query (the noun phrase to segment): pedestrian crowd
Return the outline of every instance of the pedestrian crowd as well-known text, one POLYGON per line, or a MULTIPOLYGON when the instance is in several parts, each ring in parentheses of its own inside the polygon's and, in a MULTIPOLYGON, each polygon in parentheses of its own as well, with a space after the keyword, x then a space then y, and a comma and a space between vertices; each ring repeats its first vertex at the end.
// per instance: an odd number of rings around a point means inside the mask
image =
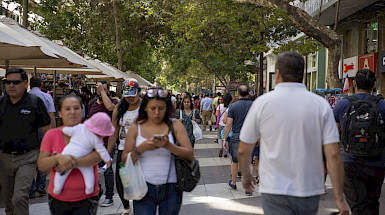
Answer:
POLYGON ((241 84, 235 92, 228 91, 218 92, 213 99, 209 93, 194 95, 187 92, 174 96, 170 90, 159 88, 141 89, 137 80, 129 79, 122 82, 122 99, 116 99, 109 90, 109 82, 97 81, 95 98, 80 96, 78 91, 72 90, 60 99, 55 107, 52 97, 40 90, 41 80, 36 75, 29 80, 31 90, 27 92, 28 78, 24 69, 14 68, 7 71, 5 79, 6 95, 0 98, 0 185, 5 201, 5 210, 7 215, 29 214, 28 199, 47 195, 50 214, 96 214, 98 206, 107 207, 114 204, 113 198, 115 185, 123 207, 123 215, 128 215, 132 210, 136 214, 163 214, 179 214, 186 185, 181 185, 179 159, 194 163, 194 145, 201 137, 202 130, 216 133, 219 157, 231 157, 229 189, 237 190, 236 179, 242 175, 242 184, 247 196, 253 195, 255 186, 259 186, 264 214, 302 215, 317 214, 320 198, 325 192, 325 175, 330 174, 338 214, 379 214, 379 200, 385 172, 385 101, 379 96, 371 95, 376 85, 375 73, 366 69, 358 71, 353 83, 355 94, 339 101, 333 109, 325 99, 308 91, 303 83, 304 71, 304 58, 296 52, 285 52, 277 56, 275 77, 277 85, 274 90, 256 98, 250 92, 248 85, 241 84), (140 165, 147 187, 145 195, 137 199, 125 199, 127 184, 119 168, 129 161, 140 165), (104 176, 104 192, 99 181, 99 174, 104 176), (116 155, 115 173, 111 163, 116 155), (49 173, 50 180, 46 186, 46 177, 49 173), (104 201, 99 203, 99 199, 104 194, 104 201), (130 209, 130 200, 133 200, 133 209, 130 209), (254 176, 253 164, 257 172, 254 176))

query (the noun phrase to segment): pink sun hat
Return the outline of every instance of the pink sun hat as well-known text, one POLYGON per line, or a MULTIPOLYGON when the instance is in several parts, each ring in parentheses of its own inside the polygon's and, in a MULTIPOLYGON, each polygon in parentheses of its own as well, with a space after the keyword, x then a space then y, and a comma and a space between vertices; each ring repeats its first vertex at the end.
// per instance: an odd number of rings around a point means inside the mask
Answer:
POLYGON ((110 136, 115 133, 115 128, 112 124, 111 119, 109 115, 103 112, 99 112, 95 114, 90 118, 84 122, 84 124, 87 128, 87 129, 96 134, 102 136, 110 136))

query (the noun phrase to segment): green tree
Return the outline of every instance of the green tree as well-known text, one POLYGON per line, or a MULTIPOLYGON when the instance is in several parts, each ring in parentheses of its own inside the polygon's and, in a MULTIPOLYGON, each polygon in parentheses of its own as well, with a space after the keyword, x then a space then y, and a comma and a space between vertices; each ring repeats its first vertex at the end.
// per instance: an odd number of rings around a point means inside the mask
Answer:
MULTIPOLYGON (((234 0, 235 2, 239 2, 249 4, 256 4, 258 9, 261 6, 279 9, 287 14, 287 15, 296 27, 307 35, 314 38, 328 48, 328 71, 327 75, 326 80, 330 88, 342 87, 342 84, 339 80, 338 73, 338 69, 341 52, 340 48, 341 42, 339 35, 332 29, 325 27, 327 26, 320 25, 318 21, 312 17, 306 12, 298 7, 297 7, 292 4, 293 0, 234 0)), ((337 20, 339 9, 339 2, 338 0, 336 18, 335 25, 337 25, 337 20)))

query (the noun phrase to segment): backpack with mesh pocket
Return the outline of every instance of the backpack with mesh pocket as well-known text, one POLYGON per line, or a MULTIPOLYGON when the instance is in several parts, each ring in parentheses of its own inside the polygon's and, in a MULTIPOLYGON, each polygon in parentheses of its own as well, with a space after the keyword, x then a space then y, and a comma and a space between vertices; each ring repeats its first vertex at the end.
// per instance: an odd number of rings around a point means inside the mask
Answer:
POLYGON ((384 142, 385 138, 385 126, 384 121, 378 107, 378 103, 381 97, 373 96, 372 95, 366 100, 361 100, 354 96, 346 97, 351 103, 346 113, 344 114, 341 127, 341 141, 344 151, 355 156, 373 156, 383 152, 385 144, 384 142))

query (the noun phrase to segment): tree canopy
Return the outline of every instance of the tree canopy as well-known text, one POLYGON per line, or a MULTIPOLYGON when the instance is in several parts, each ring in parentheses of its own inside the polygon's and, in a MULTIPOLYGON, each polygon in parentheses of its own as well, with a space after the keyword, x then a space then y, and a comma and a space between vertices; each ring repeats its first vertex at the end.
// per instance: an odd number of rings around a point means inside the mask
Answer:
MULTIPOLYGON (((272 46, 281 45, 286 49, 296 49, 295 43, 287 42, 299 32, 290 19, 282 12, 273 8, 257 7, 253 4, 247 4, 237 3, 231 0, 216 0, 212 1, 198 0, 170 0, 166 1, 150 0, 127 1, 121 0, 40 0, 40 3, 32 2, 30 7, 32 12, 40 16, 32 24, 33 28, 37 29, 52 40, 61 40, 72 49, 98 59, 108 62, 122 70, 131 70, 152 82, 156 81, 167 87, 176 88, 185 88, 194 83, 198 85, 212 84, 215 77, 219 80, 217 84, 228 86, 231 81, 236 80, 247 81, 255 70, 252 66, 245 65, 245 61, 257 62, 256 57, 259 52, 267 52, 272 46)), ((296 47, 304 54, 314 51, 318 47, 314 42, 305 39, 296 47)))

